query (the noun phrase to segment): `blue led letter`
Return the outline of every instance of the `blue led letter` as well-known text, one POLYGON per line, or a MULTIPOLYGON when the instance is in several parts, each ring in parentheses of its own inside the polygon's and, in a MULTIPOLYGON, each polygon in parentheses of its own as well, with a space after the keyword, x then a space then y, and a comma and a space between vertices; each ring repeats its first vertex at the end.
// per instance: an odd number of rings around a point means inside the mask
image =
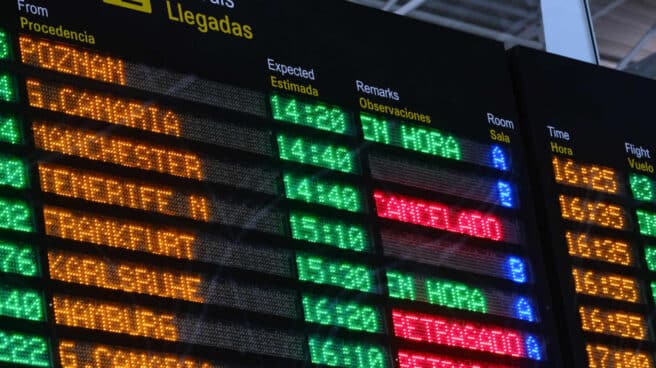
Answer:
POLYGON ((516 298, 515 307, 515 313, 516 317, 522 320, 533 322, 536 320, 534 315, 533 308, 530 303, 527 299, 523 297, 516 298))
POLYGON ((528 358, 540 361, 541 359, 542 361, 541 350, 539 344, 537 340, 534 336, 530 335, 527 335, 525 339, 525 345, 528 358))
POLYGON ((518 283, 523 283, 527 282, 527 278, 525 265, 523 261, 518 257, 514 256, 510 256, 507 260, 507 268, 510 278, 514 281, 518 283))
POLYGON ((513 201, 512 188, 510 184, 506 182, 502 181, 498 181, 497 186, 499 200, 502 206, 512 208, 514 207, 513 201))
POLYGON ((492 162, 495 168, 500 170, 507 171, 508 171, 508 166, 507 162, 506 157, 503 151, 499 146, 495 145, 492 149, 491 154, 492 158, 492 162))

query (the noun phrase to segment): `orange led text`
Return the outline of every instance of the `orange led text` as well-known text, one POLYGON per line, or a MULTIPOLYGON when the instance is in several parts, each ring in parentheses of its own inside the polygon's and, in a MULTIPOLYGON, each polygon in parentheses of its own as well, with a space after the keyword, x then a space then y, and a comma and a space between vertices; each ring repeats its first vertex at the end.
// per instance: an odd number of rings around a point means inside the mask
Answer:
POLYGON ((49 206, 45 206, 43 211, 45 226, 45 231, 47 235, 56 237, 135 251, 139 251, 183 259, 193 259, 193 247, 196 240, 196 234, 181 232, 174 229, 164 228, 134 222, 126 220, 88 214, 49 206))
POLYGON ((613 335, 623 337, 641 340, 647 339, 647 333, 646 322, 643 316, 632 313, 616 311, 608 311, 594 307, 580 306, 579 313, 582 323, 583 330, 596 333, 613 335))
POLYGON ((90 344, 78 343, 71 341, 61 341, 59 344, 59 354, 62 368, 211 368, 215 367, 213 364, 192 358, 179 356, 155 351, 136 350, 121 348, 98 344, 90 344))
POLYGON ((181 133, 180 120, 179 116, 172 111, 159 107, 154 104, 83 90, 72 87, 65 87, 43 82, 33 79, 27 79, 26 84, 29 104, 33 107, 59 112, 69 115, 96 120, 129 127, 179 137, 181 133))
POLYGON ((199 180, 203 179, 201 159, 193 153, 167 148, 129 139, 109 136, 105 133, 82 129, 73 128, 63 125, 47 123, 33 123, 32 130, 36 147, 49 151, 101 161, 118 164, 123 166, 159 172, 172 175, 199 180))
POLYGON ((51 164, 39 163, 38 167, 41 189, 46 192, 52 193, 62 196, 76 198, 98 203, 125 207, 171 215, 188 217, 196 220, 209 221, 209 208, 207 198, 175 192, 171 189, 132 181, 120 178, 90 173, 51 164))
POLYGON ((557 182, 561 184, 579 187, 602 192, 610 193, 614 194, 618 192, 619 180, 617 173, 614 169, 597 165, 588 165, 578 163, 571 159, 554 156, 552 160, 552 164, 554 171, 554 176, 557 182))
POLYGON ((573 268, 572 273, 574 280, 576 292, 592 296, 607 298, 635 303, 640 302, 640 293, 637 280, 633 278, 614 274, 599 273, 595 271, 577 268, 573 268))
POLYGON ((164 271, 128 262, 114 262, 90 256, 69 254, 59 251, 49 250, 48 255, 50 277, 60 281, 123 291, 196 302, 203 302, 204 298, 198 295, 199 289, 202 279, 200 275, 177 271, 164 271))
POLYGON ((616 349, 608 346, 597 344, 587 344, 586 349, 588 357, 589 368, 654 368, 654 364, 652 359, 649 354, 633 349, 616 349))
POLYGON ((597 201, 593 201, 578 197, 562 195, 558 196, 561 209, 561 214, 564 219, 583 223, 587 223, 610 228, 623 230, 627 228, 627 222, 624 209, 620 206, 597 201))
POLYGON ((53 306, 56 324, 62 325, 129 335, 136 336, 142 336, 157 339, 177 341, 178 333, 175 323, 175 315, 166 313, 159 313, 149 309, 136 306, 131 306, 63 296, 53 296, 53 306))
POLYGON ((126 79, 123 60, 107 56, 103 56, 93 52, 70 46, 62 43, 58 43, 43 39, 38 39, 25 35, 21 35, 19 39, 21 58, 22 62, 36 67, 81 77, 122 85, 126 85, 126 79))
POLYGON ((612 239, 607 237, 592 235, 591 234, 567 231, 565 236, 567 241, 569 254, 576 257, 592 259, 627 266, 633 265, 633 257, 628 243, 624 241, 612 239))

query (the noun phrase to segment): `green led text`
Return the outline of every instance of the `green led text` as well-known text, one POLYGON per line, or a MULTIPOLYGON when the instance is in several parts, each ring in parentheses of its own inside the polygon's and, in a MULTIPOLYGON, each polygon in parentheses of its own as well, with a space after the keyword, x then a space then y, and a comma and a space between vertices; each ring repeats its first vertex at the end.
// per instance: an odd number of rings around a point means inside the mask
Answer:
POLYGON ((444 134, 437 130, 425 128, 408 124, 387 122, 389 121, 361 112, 360 117, 365 139, 371 141, 403 148, 409 150, 446 158, 457 160, 461 160, 461 150, 459 142, 453 136, 444 134))
POLYGON ((16 94, 16 90, 14 81, 13 77, 7 74, 0 74, 0 101, 11 102, 15 102, 17 97, 16 94))
POLYGON ((338 182, 315 179, 309 176, 297 175, 286 173, 283 177, 286 197, 290 199, 299 200, 309 203, 319 204, 353 212, 359 212, 363 210, 362 198, 362 194, 355 186, 337 183, 338 182))
POLYGON ((346 134, 349 130, 349 119, 347 113, 337 106, 329 106, 322 103, 309 103, 300 101, 296 99, 273 94, 270 99, 273 117, 276 120, 284 121, 292 123, 341 134, 346 134))
POLYGON ((641 210, 636 210, 636 215, 637 215, 640 232, 643 235, 649 236, 656 237, 656 214, 649 212, 641 210))
POLYGON ((325 297, 318 297, 307 295, 303 295, 302 303, 306 322, 343 327, 351 330, 371 332, 382 332, 381 323, 382 317, 374 307, 354 302, 344 302, 325 297))
POLYGON ((341 261, 331 260, 316 256, 300 254, 296 258, 296 262, 299 280, 307 281, 319 284, 324 284, 337 286, 346 289, 367 292, 375 292, 374 274, 368 267, 341 261))
POLYGON ((314 243, 321 243, 331 245, 342 249, 346 249, 356 251, 366 251, 369 247, 369 237, 367 231, 361 226, 349 224, 319 216, 294 212, 290 213, 290 224, 293 239, 302 240, 314 243))
POLYGON ((37 262, 37 255, 36 251, 33 247, 25 245, 19 245, 3 241, 0 241, 0 272, 18 274, 24 276, 36 276, 39 274, 39 270, 37 262))
POLYGON ((312 335, 309 339, 309 346, 312 363, 338 367, 377 368, 388 368, 388 360, 382 347, 356 343, 350 343, 330 338, 322 338, 312 335))
POLYGON ((645 249, 645 253, 646 263, 650 271, 656 271, 656 247, 652 246, 646 246, 645 249))
POLYGON ((0 315, 13 318, 40 321, 45 321, 45 315, 43 295, 33 290, 27 290, 14 288, 0 285, 0 315))
POLYGON ((283 160, 294 161, 304 164, 308 164, 342 172, 351 173, 357 173, 358 169, 354 158, 354 154, 345 146, 321 143, 312 141, 306 138, 293 137, 283 134, 278 134, 277 139, 279 151, 279 157, 283 160))
POLYGON ((389 145, 391 144, 390 135, 390 124, 385 120, 379 119, 373 116, 367 114, 361 113, 360 118, 364 134, 364 139, 371 141, 389 145))
POLYGON ((469 286, 461 283, 442 280, 426 280, 425 284, 428 302, 434 304, 456 309, 461 309, 474 312, 487 313, 487 301, 481 289, 469 286))
POLYGON ((15 117, 9 116, 0 115, 0 142, 4 142, 14 144, 18 144, 22 142, 22 137, 18 121, 15 117))
POLYGON ((416 295, 425 295, 425 300, 420 300, 428 303, 445 307, 483 313, 487 313, 488 310, 486 297, 481 289, 457 282, 437 279, 423 279, 418 280, 410 275, 392 271, 387 272, 389 294, 391 297, 410 300, 416 300, 416 295), (420 294, 415 288, 423 288, 424 293, 420 294))
POLYGON ((28 181, 28 174, 26 165, 21 159, 0 155, 0 186, 7 186, 19 189, 23 189, 27 187, 28 181))
POLYGON ((26 232, 32 232, 33 230, 32 212, 29 206, 25 202, 0 198, 0 228, 17 231, 26 232))
POLYGON ((401 299, 411 300, 412 301, 416 300, 415 287, 415 283, 414 278, 410 275, 397 272, 393 271, 387 271, 388 287, 390 297, 401 299))
POLYGON ((654 201, 655 192, 654 191, 654 184, 652 180, 646 176, 641 175, 637 174, 631 174, 629 180, 631 189, 634 199, 641 201, 650 202, 654 201))
POLYGON ((9 35, 4 31, 0 30, 0 60, 10 59, 10 51, 11 47, 10 44, 9 35))
POLYGON ((16 333, 9 333, 4 331, 0 331, 0 362, 5 362, 15 364, 20 364, 39 367, 51 367, 48 344, 45 338, 40 336, 35 336, 16 333))

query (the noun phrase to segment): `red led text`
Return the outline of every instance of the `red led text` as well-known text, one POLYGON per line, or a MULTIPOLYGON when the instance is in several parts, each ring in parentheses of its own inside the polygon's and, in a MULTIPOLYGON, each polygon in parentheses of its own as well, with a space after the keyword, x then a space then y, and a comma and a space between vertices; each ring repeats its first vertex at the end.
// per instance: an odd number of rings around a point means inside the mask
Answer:
POLYGON ((493 216, 470 210, 463 210, 455 211, 448 206, 440 203, 428 201, 376 191, 374 195, 378 216, 381 217, 443 230, 497 241, 504 240, 503 227, 500 220, 493 216))

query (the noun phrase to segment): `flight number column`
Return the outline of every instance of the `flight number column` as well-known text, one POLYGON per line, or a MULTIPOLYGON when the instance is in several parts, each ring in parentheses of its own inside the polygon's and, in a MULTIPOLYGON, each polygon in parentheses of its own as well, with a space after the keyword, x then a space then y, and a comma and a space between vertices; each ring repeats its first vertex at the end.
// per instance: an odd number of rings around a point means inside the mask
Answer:
MULTIPOLYGON (((646 275, 649 291, 646 293, 651 296, 651 301, 656 305, 656 178, 654 175, 654 163, 652 156, 654 151, 651 149, 625 142, 625 148, 628 157, 626 158, 629 170, 628 181, 633 200, 634 207, 634 213, 636 217, 640 235, 640 242, 642 245, 640 255, 644 256, 644 263, 646 270, 646 275)), ((653 327, 653 321, 649 324, 653 327)))

